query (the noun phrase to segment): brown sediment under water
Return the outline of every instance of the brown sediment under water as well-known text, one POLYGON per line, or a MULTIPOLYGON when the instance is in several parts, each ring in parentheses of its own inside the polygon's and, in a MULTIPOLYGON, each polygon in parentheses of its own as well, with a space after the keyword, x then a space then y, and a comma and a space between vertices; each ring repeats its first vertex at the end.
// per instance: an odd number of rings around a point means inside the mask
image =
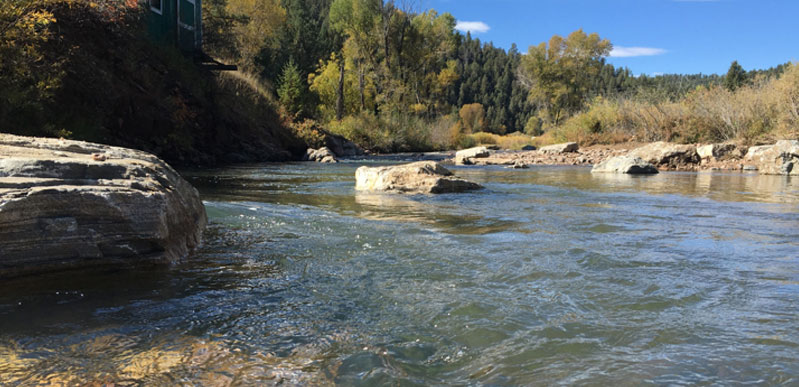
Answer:
POLYGON ((799 178, 735 173, 663 173, 653 176, 593 175, 588 168, 540 166, 518 171, 489 166, 453 168, 458 175, 485 185, 485 190, 436 196, 362 193, 354 191, 354 170, 374 160, 325 165, 309 163, 251 165, 183 173, 201 191, 210 220, 203 249, 191 259, 171 267, 129 270, 93 270, 16 279, 0 282, 0 386, 54 385, 308 385, 664 385, 799 384, 799 178))

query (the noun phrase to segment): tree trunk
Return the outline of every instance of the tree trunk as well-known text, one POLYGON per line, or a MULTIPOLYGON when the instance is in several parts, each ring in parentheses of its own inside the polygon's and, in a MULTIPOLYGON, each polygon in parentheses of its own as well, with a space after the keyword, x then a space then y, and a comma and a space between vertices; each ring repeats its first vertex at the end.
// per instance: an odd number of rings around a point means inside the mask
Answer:
POLYGON ((338 86, 337 90, 336 111, 336 116, 337 120, 342 120, 344 113, 344 87, 345 65, 344 60, 339 64, 340 70, 338 86))
POLYGON ((360 110, 362 111, 365 110, 365 89, 364 70, 362 65, 359 60, 358 64, 359 72, 359 82, 360 102, 361 106, 360 110))

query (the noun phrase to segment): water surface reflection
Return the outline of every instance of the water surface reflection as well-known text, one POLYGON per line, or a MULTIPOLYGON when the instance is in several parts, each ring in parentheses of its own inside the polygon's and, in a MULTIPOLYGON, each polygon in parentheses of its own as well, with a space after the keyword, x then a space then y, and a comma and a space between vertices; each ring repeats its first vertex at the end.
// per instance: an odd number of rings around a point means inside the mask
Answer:
POLYGON ((578 384, 796 384, 799 373, 799 303, 799 188, 795 179, 730 173, 665 173, 649 177, 593 175, 586 168, 540 167, 520 171, 491 167, 458 168, 456 173, 484 184, 487 189, 462 195, 410 196, 358 193, 353 190, 355 163, 255 165, 187 174, 204 196, 210 220, 204 248, 194 259, 171 268, 64 273, 0 283, 0 380, 9 385, 107 383, 126 385, 400 384, 405 385, 456 384, 523 385, 578 384))

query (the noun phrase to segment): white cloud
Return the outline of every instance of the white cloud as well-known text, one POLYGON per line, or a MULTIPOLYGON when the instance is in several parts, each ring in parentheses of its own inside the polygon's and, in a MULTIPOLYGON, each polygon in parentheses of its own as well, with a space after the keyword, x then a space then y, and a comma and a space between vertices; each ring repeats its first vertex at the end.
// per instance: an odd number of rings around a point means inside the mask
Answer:
POLYGON ((611 57, 629 57, 650 56, 661 55, 667 52, 665 49, 658 48, 640 47, 632 47, 614 46, 610 54, 611 57))
POLYGON ((455 29, 462 32, 480 33, 484 33, 490 31, 490 26, 483 22, 479 21, 458 21, 456 24, 455 29))

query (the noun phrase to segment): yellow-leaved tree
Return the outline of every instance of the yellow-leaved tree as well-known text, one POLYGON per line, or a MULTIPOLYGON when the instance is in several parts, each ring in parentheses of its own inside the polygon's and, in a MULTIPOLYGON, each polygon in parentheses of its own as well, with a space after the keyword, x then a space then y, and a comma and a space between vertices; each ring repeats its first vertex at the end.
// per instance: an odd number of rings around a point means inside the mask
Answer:
POLYGON ((531 46, 526 56, 522 57, 519 78, 529 89, 529 98, 538 108, 539 112, 543 112, 542 119, 555 126, 569 115, 580 110, 584 105, 593 81, 599 74, 604 64, 603 58, 609 55, 612 48, 611 42, 600 38, 596 33, 587 34, 580 29, 570 34, 565 38, 555 34, 548 43, 543 42, 537 46, 531 46))
POLYGON ((41 112, 43 102, 52 96, 53 91, 59 84, 61 73, 59 65, 46 60, 42 46, 52 37, 50 26, 55 20, 50 8, 57 1, 47 0, 4 0, 0 6, 0 123, 11 127, 0 128, 0 130, 11 130, 15 126, 24 124, 25 117, 33 117, 41 112))

